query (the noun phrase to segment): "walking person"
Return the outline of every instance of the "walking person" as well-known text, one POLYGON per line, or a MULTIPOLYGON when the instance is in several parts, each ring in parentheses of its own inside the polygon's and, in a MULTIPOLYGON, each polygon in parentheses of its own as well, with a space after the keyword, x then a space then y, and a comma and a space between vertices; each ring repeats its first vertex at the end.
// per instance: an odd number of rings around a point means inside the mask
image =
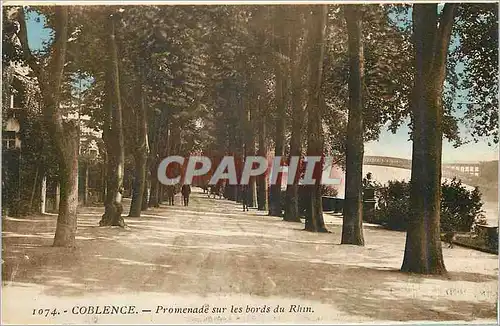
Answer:
POLYGON ((181 191, 183 198, 184 206, 188 206, 189 202, 189 197, 191 192, 191 188, 190 185, 186 184, 182 185, 181 191))
POLYGON ((249 211, 248 206, 248 193, 249 193, 248 189, 248 185, 242 185, 241 188, 241 192, 243 207, 243 211, 249 211))
POLYGON ((175 189, 173 185, 167 185, 166 187, 167 191, 167 195, 168 205, 169 205, 173 206, 175 202, 175 189))
POLYGON ((448 248, 453 248, 454 244, 454 242, 456 239, 456 232, 454 231, 450 231, 445 233, 444 238, 445 243, 448 243, 448 248))

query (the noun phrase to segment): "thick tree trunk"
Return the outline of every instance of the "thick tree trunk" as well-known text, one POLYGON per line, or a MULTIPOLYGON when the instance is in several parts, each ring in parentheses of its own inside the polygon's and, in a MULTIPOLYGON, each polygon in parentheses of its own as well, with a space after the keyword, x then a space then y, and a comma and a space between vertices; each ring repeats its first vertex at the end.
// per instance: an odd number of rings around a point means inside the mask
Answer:
POLYGON ((129 213, 129 217, 140 217, 144 190, 146 185, 146 175, 148 150, 147 139, 147 123, 146 100, 142 84, 143 82, 143 77, 142 67, 140 67, 140 85, 137 87, 140 99, 140 107, 137 113, 137 141, 134 155, 135 165, 135 174, 131 205, 129 213))
POLYGON ((48 67, 48 76, 43 76, 42 68, 32 55, 29 48, 24 7, 18 8, 20 28, 18 35, 28 64, 29 64, 38 80, 45 107, 44 115, 48 125, 49 131, 55 145, 58 157, 61 191, 59 201, 59 209, 53 246, 73 247, 75 243, 77 220, 78 190, 78 146, 77 131, 74 123, 64 123, 60 109, 61 85, 63 81, 63 75, 66 56, 68 25, 68 6, 56 6, 55 11, 54 45, 48 67))
POLYGON ((363 246, 364 242, 362 222, 362 169, 364 149, 363 104, 364 66, 364 58, 362 36, 362 27, 361 8, 353 5, 344 5, 344 13, 348 30, 349 68, 349 107, 346 146, 346 161, 345 194, 341 244, 350 244, 363 246))
POLYGON ((156 167, 155 171, 151 171, 151 185, 149 197, 149 201, 148 206, 151 207, 159 207, 158 197, 159 195, 159 182, 156 173, 157 168, 156 167))
MULTIPOLYGON (((309 69, 310 73, 309 84, 309 92, 307 109, 308 115, 308 142, 307 155, 323 157, 323 141, 322 111, 323 104, 321 100, 321 90, 323 66, 324 43, 327 13, 327 5, 313 6, 312 14, 313 22, 311 25, 311 36, 313 40, 309 57, 309 69)), ((308 204, 305 225, 305 230, 315 232, 328 232, 324 223, 322 207, 321 179, 323 168, 323 159, 315 165, 313 176, 315 180, 315 184, 306 186, 309 191, 310 199, 308 204)))
POLYGON ((106 87, 109 105, 110 107, 108 116, 111 128, 107 138, 108 162, 109 166, 108 173, 108 187, 105 205, 105 211, 99 224, 101 226, 119 226, 124 227, 125 223, 122 216, 123 208, 122 202, 123 190, 124 162, 124 143, 120 86, 120 81, 117 46, 115 35, 115 18, 112 14, 110 18, 109 52, 110 56, 111 67, 109 68, 110 78, 108 76, 107 81, 110 85, 106 87))
MULTIPOLYGON (((38 75, 46 109, 45 114, 53 141, 55 145, 59 160, 60 191, 58 216, 53 246, 74 247, 77 224, 78 186, 78 133, 74 123, 64 123, 59 106, 66 52, 67 42, 68 6, 55 7, 55 39, 53 49, 52 59, 49 64, 49 78, 50 84, 45 84, 41 74, 40 67, 34 64, 33 69, 38 75)), ((26 31, 23 11, 21 27, 26 31)), ((30 54, 29 50, 25 52, 30 54)))
POLYGON ((446 74, 446 59, 454 16, 457 4, 446 4, 442 11, 438 26, 437 4, 413 5, 413 36, 415 52, 415 77, 412 98, 413 126, 413 143, 410 206, 410 220, 408 226, 404 258, 401 270, 407 272, 427 274, 446 274, 440 238, 441 161, 442 147, 442 98, 443 86, 446 74))
POLYGON ((74 247, 75 243, 75 239, 77 226, 78 186, 78 134, 77 127, 71 123, 64 126, 64 134, 66 138, 64 146, 60 146, 64 149, 64 154, 59 154, 64 156, 60 158, 59 166, 60 184, 60 196, 58 217, 54 241, 54 246, 74 247))

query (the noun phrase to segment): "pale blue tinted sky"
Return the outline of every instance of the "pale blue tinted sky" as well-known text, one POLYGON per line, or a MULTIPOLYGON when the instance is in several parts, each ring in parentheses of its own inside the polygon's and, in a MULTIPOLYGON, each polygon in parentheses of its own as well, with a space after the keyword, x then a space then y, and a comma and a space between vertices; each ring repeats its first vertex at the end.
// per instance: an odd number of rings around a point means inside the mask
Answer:
POLYGON ((34 12, 30 12, 27 16, 27 22, 28 42, 31 50, 40 50, 43 46, 43 42, 49 42, 52 38, 52 30, 44 27, 45 21, 45 17, 34 12))
MULTIPOLYGON (((373 155, 397 157, 411 159, 412 143, 409 139, 408 128, 405 126, 399 129, 396 134, 386 131, 382 132, 378 142, 370 142, 365 144, 365 155, 373 155)), ((488 146, 487 141, 482 141, 478 143, 472 143, 463 145, 458 148, 454 148, 448 141, 443 140, 443 151, 442 162, 452 162, 463 161, 472 162, 483 161, 498 160, 498 144, 492 147, 488 146)))
MULTIPOLYGON (((379 141, 375 142, 370 142, 365 145, 365 155, 374 155, 398 157, 411 159, 412 144, 409 140, 408 129, 404 124, 395 135, 386 130, 382 130, 379 141)), ((443 162, 470 161, 486 161, 498 159, 498 145, 488 146, 487 140, 482 140, 477 143, 473 142, 462 146, 458 148, 453 148, 452 144, 445 140, 443 142, 443 162)), ((31 50, 40 50, 44 42, 51 40, 51 30, 44 28, 44 17, 31 13, 28 16, 28 39, 31 50)), ((463 136, 470 138, 466 128, 462 125, 460 129, 463 136)))

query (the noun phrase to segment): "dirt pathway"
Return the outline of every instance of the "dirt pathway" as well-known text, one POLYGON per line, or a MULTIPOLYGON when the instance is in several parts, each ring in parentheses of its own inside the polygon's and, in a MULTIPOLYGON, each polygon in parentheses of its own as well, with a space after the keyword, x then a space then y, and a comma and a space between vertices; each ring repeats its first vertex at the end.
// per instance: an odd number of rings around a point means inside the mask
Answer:
POLYGON ((375 227, 365 226, 366 247, 340 246, 341 219, 329 216, 325 217, 332 234, 314 234, 302 231, 303 225, 285 222, 255 210, 243 213, 239 205, 225 200, 210 199, 195 191, 189 207, 181 207, 179 197, 174 207, 166 206, 146 212, 141 218, 126 218, 129 228, 97 227, 103 208, 83 208, 79 215, 77 249, 51 248, 55 225, 56 215, 37 216, 24 219, 3 218, 2 277, 2 319, 4 323, 287 323, 339 323, 417 321, 496 321, 498 256, 463 248, 444 249, 445 261, 449 274, 445 277, 426 277, 398 272, 403 255, 405 234, 375 227), (94 309, 114 309, 105 305, 122 308, 120 314, 79 314, 94 309), (174 311, 174 308, 196 308, 202 311, 174 311), (50 309, 49 316, 39 315, 39 309, 50 309))

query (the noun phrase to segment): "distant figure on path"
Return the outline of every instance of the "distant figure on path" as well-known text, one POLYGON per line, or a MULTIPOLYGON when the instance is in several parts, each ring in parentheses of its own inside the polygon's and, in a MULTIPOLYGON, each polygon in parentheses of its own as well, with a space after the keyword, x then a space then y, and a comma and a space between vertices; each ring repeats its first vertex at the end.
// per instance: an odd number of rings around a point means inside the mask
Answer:
POLYGON ((183 198, 184 206, 188 206, 189 202, 189 197, 191 192, 191 188, 190 185, 186 184, 182 185, 181 191, 183 198))
POLYGON ((242 185, 241 188, 241 192, 243 207, 243 211, 249 211, 248 206, 248 193, 249 195, 248 187, 249 189, 248 185, 242 185))
POLYGON ((224 192, 224 188, 225 186, 223 180, 219 180, 215 185, 210 185, 209 188, 208 198, 210 198, 212 194, 213 195, 215 200, 216 196, 219 196, 219 199, 222 199, 224 192))
POLYGON ((200 186, 203 190, 203 192, 204 194, 209 192, 209 186, 206 184, 202 184, 204 185, 200 186))
POLYGON ((175 190, 174 186, 170 185, 167 185, 166 188, 168 204, 169 205, 173 206, 174 204, 175 194, 175 190))
POLYGON ((453 243, 456 239, 456 232, 452 231, 449 232, 448 232, 444 235, 444 239, 445 243, 448 243, 448 248, 453 248, 453 243))

